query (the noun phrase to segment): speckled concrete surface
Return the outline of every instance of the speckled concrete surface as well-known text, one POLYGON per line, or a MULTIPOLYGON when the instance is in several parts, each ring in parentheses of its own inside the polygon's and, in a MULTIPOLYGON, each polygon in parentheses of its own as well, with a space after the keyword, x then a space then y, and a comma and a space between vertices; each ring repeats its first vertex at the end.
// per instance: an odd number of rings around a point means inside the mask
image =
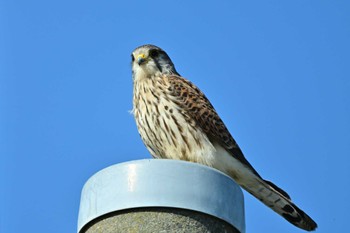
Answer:
POLYGON ((97 219, 82 229, 80 233, 167 233, 171 232, 180 233, 239 233, 236 229, 226 222, 206 214, 188 210, 172 208, 141 208, 139 209, 134 209, 125 211, 121 211, 101 217, 102 218, 97 219))

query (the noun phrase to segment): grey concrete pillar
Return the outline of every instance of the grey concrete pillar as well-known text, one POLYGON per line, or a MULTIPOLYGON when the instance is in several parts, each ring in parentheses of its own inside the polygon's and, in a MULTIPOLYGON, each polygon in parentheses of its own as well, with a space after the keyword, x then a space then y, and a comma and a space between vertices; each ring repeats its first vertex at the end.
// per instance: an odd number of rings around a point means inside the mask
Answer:
POLYGON ((127 162, 111 166, 100 171, 91 177, 84 186, 82 193, 78 221, 78 233, 110 233, 121 232, 125 233, 182 232, 188 232, 201 233, 206 232, 219 233, 223 232, 232 233, 245 233, 244 207, 243 194, 238 185, 230 178, 217 170, 197 164, 181 161, 158 159, 149 159, 127 162))

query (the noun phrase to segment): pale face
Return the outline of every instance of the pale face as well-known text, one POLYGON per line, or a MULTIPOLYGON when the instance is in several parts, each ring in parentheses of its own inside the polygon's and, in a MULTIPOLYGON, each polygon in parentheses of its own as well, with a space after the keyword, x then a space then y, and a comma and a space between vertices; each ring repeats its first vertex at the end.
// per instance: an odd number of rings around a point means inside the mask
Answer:
POLYGON ((159 76, 162 74, 170 74, 179 75, 176 70, 171 60, 167 54, 160 48, 156 46, 150 45, 146 45, 136 48, 132 54, 132 61, 133 81, 137 81, 141 80, 145 78, 151 78, 155 76, 159 76))
POLYGON ((134 81, 138 81, 144 78, 152 78, 152 77, 161 73, 154 59, 150 53, 148 52, 152 51, 148 48, 143 47, 136 49, 132 54, 132 69, 133 73, 134 81))

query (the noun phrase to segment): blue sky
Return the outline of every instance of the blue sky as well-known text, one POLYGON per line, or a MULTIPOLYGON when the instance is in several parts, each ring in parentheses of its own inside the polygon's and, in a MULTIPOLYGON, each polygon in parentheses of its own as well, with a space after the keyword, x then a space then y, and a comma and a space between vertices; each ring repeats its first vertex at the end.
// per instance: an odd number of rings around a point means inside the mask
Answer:
MULTIPOLYGON (((76 228, 81 188, 87 179, 99 170, 116 163, 150 157, 138 135, 133 117, 128 112, 132 107, 132 83, 130 65, 130 54, 135 47, 148 43, 156 44, 168 52, 179 73, 191 80, 205 92, 250 161, 263 177, 273 181, 287 191, 296 203, 319 223, 318 232, 344 232, 348 227, 350 161, 349 157, 350 145, 350 5, 349 1, 215 1, 209 2, 169 1, 42 1, 0 1, 0 204, 0 231, 8 233, 23 232, 75 232, 76 228)), ((301 232, 245 192, 247 232, 301 232)))

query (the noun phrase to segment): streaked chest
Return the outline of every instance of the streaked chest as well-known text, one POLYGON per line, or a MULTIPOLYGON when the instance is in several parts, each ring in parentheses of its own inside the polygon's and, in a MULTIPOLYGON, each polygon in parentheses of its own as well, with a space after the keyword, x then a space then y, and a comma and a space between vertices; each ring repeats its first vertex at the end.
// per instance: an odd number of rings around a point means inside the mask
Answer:
POLYGON ((152 155, 155 157, 186 160, 208 164, 214 155, 215 149, 205 134, 197 126, 195 122, 181 105, 180 100, 169 91, 169 85, 165 78, 145 79, 134 82, 133 112, 141 138, 152 155))

